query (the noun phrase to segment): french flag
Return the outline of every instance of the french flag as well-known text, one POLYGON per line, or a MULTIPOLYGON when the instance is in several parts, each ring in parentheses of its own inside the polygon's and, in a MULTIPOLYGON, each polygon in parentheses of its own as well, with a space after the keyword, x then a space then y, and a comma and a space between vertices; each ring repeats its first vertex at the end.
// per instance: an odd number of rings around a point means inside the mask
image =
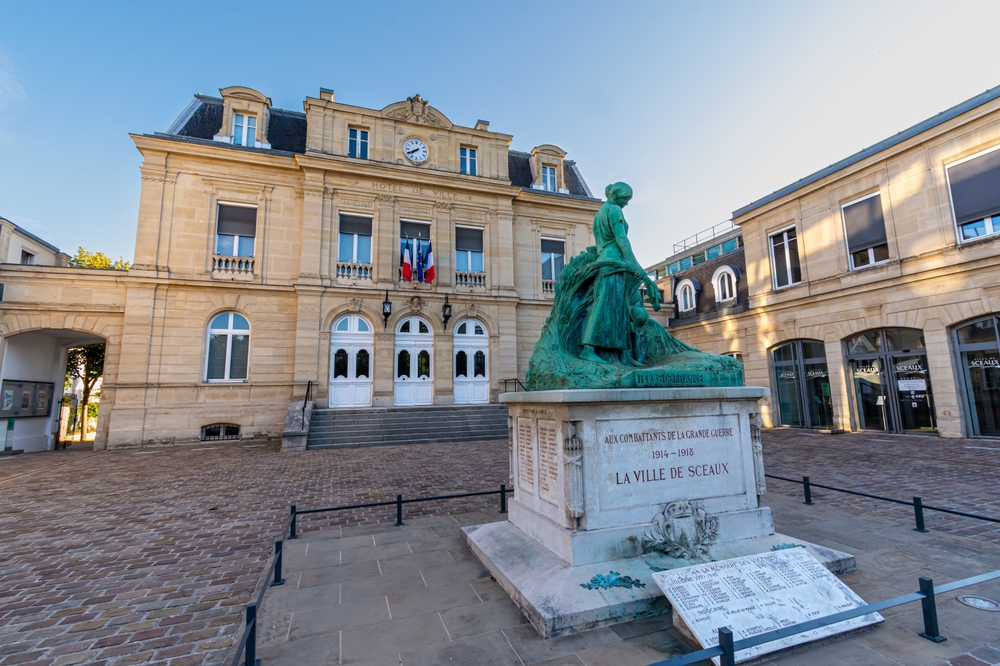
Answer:
POLYGON ((424 281, 427 283, 431 283, 434 278, 434 260, 431 242, 428 240, 427 247, 427 253, 426 266, 424 270, 424 281))
POLYGON ((409 242, 407 242, 404 248, 402 263, 402 275, 404 280, 408 282, 412 281, 412 267, 409 246, 409 242))

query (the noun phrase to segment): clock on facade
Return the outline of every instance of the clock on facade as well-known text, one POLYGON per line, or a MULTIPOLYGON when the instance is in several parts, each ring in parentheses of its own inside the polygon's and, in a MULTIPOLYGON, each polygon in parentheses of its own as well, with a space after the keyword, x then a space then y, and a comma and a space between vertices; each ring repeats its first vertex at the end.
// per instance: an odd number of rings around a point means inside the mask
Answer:
POLYGON ((415 163, 420 163, 427 159, 429 152, 427 145, 420 139, 413 138, 406 141, 403 146, 404 153, 408 159, 415 163))

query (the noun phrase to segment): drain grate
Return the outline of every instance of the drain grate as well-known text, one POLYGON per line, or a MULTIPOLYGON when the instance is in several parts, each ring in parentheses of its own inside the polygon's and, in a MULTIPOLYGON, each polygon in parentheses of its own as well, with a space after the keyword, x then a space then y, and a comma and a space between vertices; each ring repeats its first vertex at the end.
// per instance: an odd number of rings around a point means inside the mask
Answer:
POLYGON ((963 595, 958 597, 958 601, 963 604, 976 609, 994 612, 1000 612, 1000 603, 986 598, 975 596, 963 595))

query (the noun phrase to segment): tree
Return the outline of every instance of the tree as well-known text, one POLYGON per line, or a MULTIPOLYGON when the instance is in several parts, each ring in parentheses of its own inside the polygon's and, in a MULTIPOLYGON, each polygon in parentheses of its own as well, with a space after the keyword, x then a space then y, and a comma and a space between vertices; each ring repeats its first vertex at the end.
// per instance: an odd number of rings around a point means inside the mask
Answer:
POLYGON ((117 261, 113 262, 108 256, 101 252, 92 253, 80 246, 77 252, 68 264, 68 267, 113 270, 129 270, 130 266, 129 262, 120 257, 117 261))
POLYGON ((102 377, 105 358, 105 343, 97 343, 70 349, 68 355, 66 374, 72 378, 81 380, 83 385, 81 407, 81 443, 85 440, 88 404, 94 388, 98 380, 102 377))

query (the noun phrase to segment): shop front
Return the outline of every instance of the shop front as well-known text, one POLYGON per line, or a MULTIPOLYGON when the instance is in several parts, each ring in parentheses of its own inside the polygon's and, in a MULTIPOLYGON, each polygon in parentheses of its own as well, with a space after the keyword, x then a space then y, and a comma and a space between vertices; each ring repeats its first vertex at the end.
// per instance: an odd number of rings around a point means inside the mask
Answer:
POLYGON ((900 328, 888 328, 860 333, 845 340, 849 377, 853 389, 854 415, 857 429, 901 433, 933 433, 937 432, 932 391, 923 333, 920 329, 900 328))
POLYGON ((1000 437, 1000 348, 996 315, 957 327, 954 332, 957 351, 959 372, 962 377, 968 421, 968 434, 973 436, 1000 437))
POLYGON ((834 422, 829 373, 823 343, 815 340, 796 340, 774 347, 771 352, 780 424, 784 426, 812 428, 830 428, 834 422))

